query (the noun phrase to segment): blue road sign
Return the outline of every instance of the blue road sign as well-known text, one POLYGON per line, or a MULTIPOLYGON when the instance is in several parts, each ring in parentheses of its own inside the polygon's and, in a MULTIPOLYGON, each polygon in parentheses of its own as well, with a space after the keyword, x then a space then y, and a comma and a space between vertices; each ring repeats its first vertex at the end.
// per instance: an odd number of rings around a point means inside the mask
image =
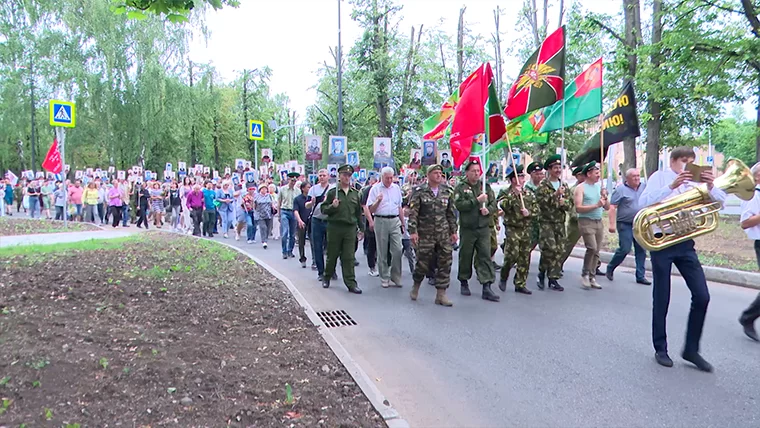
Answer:
POLYGON ((249 134, 249 139, 253 140, 257 140, 259 141, 264 140, 264 129, 262 121, 254 120, 249 120, 248 128, 249 134))
POLYGON ((75 128, 76 120, 76 108, 74 103, 58 100, 51 100, 49 104, 49 121, 51 126, 66 127, 75 128))

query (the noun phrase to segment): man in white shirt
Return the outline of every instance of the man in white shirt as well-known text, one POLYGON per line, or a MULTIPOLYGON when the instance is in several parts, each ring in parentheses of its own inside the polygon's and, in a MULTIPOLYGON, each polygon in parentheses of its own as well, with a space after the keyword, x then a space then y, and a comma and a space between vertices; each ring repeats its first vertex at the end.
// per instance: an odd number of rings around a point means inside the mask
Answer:
POLYGON ((404 219, 404 215, 402 207, 402 195, 400 187, 393 183, 395 172, 392 167, 384 167, 381 171, 381 181, 372 186, 367 199, 367 206, 373 217, 370 227, 374 227, 378 258, 379 271, 382 287, 387 288, 393 283, 393 287, 401 287, 402 258, 402 238, 404 219), (391 258, 389 267, 387 255, 390 251, 391 258))
MULTIPOLYGON (((690 312, 687 326, 686 339, 682 357, 693 364, 702 371, 711 372, 714 368, 699 355, 699 345, 710 297, 704 273, 695 250, 693 240, 688 240, 658 251, 651 251, 651 258, 653 278, 653 307, 652 336, 656 360, 661 366, 672 367, 673 363, 668 354, 666 327, 666 320, 670 298, 671 276, 671 269, 674 264, 681 274, 692 295, 690 312)), ((639 198, 639 205, 642 209, 682 194, 701 184, 695 183, 691 174, 685 168, 686 164, 693 162, 695 158, 694 150, 686 146, 673 149, 670 155, 670 171, 657 171, 649 178, 646 188, 639 198)), ((714 177, 711 170, 700 173, 699 181, 706 185, 712 199, 722 204, 725 200, 727 193, 713 186, 714 177)))
POLYGON ((327 232, 327 216, 321 212, 321 207, 328 189, 335 186, 328 184, 329 175, 327 169, 320 169, 318 172, 318 182, 310 190, 308 194, 309 200, 306 204, 307 208, 312 209, 311 233, 312 259, 315 263, 319 281, 322 281, 322 277, 325 267, 325 261, 324 257, 327 240, 326 236, 327 232))
MULTIPOLYGON (((760 269, 760 161, 751 168, 751 171, 756 185, 754 197, 750 200, 742 203, 741 210, 740 225, 745 231, 749 239, 754 240, 754 245, 759 271, 760 269)), ((756 341, 760 341, 760 339, 754 327, 754 322, 760 315, 760 293, 754 301, 742 314, 739 320, 744 329, 745 334, 752 339, 756 341)))

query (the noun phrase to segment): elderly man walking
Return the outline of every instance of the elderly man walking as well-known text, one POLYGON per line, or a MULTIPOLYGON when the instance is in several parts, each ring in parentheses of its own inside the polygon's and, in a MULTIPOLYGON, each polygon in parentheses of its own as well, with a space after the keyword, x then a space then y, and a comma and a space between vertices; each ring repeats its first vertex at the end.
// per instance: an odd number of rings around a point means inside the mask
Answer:
POLYGON ((402 231, 404 223, 404 215, 402 207, 402 193, 400 188, 394 181, 395 171, 390 167, 386 167, 381 170, 381 181, 372 186, 368 196, 367 203, 370 212, 374 217, 374 232, 377 245, 379 272, 383 288, 388 288, 392 283, 394 287, 401 287, 402 257, 402 231), (390 267, 386 255, 390 252, 391 258, 390 267))
POLYGON ((641 183, 640 172, 634 168, 630 168, 626 173, 624 183, 615 188, 611 196, 610 202, 611 208, 609 212, 609 233, 618 232, 619 240, 619 246, 607 266, 606 273, 606 278, 612 282, 615 269, 620 265, 631 250, 632 245, 634 246, 636 283, 646 285, 652 285, 645 277, 645 268, 646 250, 635 241, 633 234, 633 221, 639 210, 639 205, 638 201, 646 186, 641 183))

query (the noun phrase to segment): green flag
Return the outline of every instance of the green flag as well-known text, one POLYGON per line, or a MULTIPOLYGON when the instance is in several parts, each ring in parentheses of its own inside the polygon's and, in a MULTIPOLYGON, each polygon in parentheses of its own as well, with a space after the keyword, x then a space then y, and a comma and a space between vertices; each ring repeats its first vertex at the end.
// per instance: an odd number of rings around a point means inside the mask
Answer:
POLYGON ((602 112, 602 60, 601 58, 590 66, 565 88, 565 99, 543 109, 545 121, 540 129, 541 133, 557 130, 571 126, 579 122, 599 116, 602 112))
POLYGON ((548 143, 548 133, 540 133, 539 130, 544 122, 543 110, 537 110, 514 119, 507 124, 507 132, 511 144, 519 145, 520 144, 532 142, 543 144, 548 143))

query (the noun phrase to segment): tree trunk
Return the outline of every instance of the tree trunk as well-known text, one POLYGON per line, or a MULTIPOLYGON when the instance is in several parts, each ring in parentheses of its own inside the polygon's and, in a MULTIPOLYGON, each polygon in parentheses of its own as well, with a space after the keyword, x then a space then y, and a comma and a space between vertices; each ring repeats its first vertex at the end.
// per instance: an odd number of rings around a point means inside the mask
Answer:
POLYGON ((452 78, 451 74, 446 66, 445 56, 443 48, 442 43, 439 43, 440 54, 441 54, 442 67, 446 76, 446 81, 448 89, 448 94, 452 94, 454 91, 454 86, 451 78, 452 78))
POLYGON ((494 13, 495 31, 494 40, 495 46, 496 74, 496 88, 498 96, 500 102, 503 102, 503 60, 501 52, 500 25, 500 19, 501 11, 498 5, 494 13))
POLYGON ((460 10, 459 17, 457 35, 457 85, 463 81, 463 75, 464 49, 463 45, 464 41, 464 14, 467 7, 462 7, 460 10))
MULTIPOLYGON (((191 130, 190 153, 190 164, 194 167, 197 163, 197 150, 196 141, 195 122, 195 118, 193 114, 190 120, 191 120, 191 130)), ((194 105, 193 78, 193 62, 189 60, 189 83, 191 95, 191 111, 194 111, 195 106, 194 105)))
MULTIPOLYGON (((662 119, 662 109, 661 102, 655 98, 652 94, 649 94, 648 103, 648 110, 651 116, 647 126, 646 160, 645 161, 646 173, 650 175, 657 171, 659 166, 660 143, 662 119)), ((652 38, 651 42, 652 52, 650 58, 653 70, 659 70, 662 60, 659 44, 662 38, 662 0, 653 0, 652 38)))
POLYGON ((396 131, 392 140, 393 148, 393 153, 399 153, 402 149, 402 145, 404 133, 408 130, 408 124, 409 120, 408 116, 409 105, 409 101, 413 96, 413 92, 417 66, 417 53, 419 52, 423 30, 423 26, 421 25, 415 41, 415 30, 412 26, 410 35, 409 48, 407 55, 405 70, 403 77, 403 83, 399 106, 396 110, 394 121, 396 125, 396 131))
MULTIPOLYGON (((640 43, 641 28, 640 15, 640 5, 639 0, 623 0, 625 25, 625 41, 627 64, 627 73, 629 78, 635 79, 637 68, 637 55, 636 50, 640 43)), ((627 138, 623 140, 624 156, 624 169, 636 168, 636 142, 634 138, 627 138)), ((661 18, 660 14, 653 14, 657 17, 652 21, 654 22, 661 18)), ((657 139, 659 139, 659 123, 657 129, 658 134, 657 139)), ((654 0, 656 3, 662 0, 654 0)))
POLYGON ((19 158, 19 165, 22 171, 26 171, 26 161, 23 148, 23 141, 19 139, 16 143, 18 156, 19 158))
MULTIPOLYGON (((220 158, 219 145, 220 141, 219 134, 219 123, 218 108, 214 108, 213 127, 213 133, 212 138, 214 154, 214 169, 219 170, 220 168, 220 158)), ((214 103, 213 71, 211 71, 210 82, 210 90, 212 101, 214 103)))

